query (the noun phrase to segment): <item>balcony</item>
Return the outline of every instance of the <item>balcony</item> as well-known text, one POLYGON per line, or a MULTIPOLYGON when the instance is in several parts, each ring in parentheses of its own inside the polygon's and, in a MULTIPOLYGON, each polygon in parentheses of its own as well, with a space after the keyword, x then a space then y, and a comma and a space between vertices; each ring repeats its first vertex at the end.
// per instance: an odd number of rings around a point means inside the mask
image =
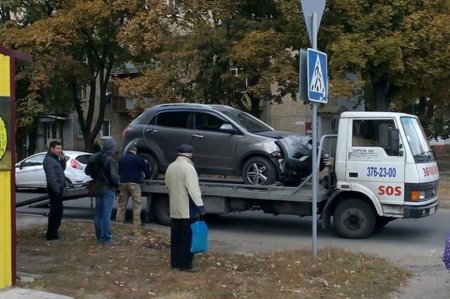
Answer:
POLYGON ((112 107, 112 111, 118 113, 128 113, 131 108, 132 110, 133 104, 131 100, 127 100, 125 97, 119 96, 112 96, 111 101, 112 107))

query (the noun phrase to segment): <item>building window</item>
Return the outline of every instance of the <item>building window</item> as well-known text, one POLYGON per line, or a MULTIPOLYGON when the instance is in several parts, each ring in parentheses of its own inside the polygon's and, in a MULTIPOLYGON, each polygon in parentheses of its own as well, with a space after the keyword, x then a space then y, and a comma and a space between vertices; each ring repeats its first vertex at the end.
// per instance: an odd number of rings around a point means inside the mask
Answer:
POLYGON ((78 122, 78 132, 77 137, 79 138, 83 138, 83 133, 81 129, 81 125, 79 121, 78 122))
POLYGON ((109 120, 104 120, 102 128, 102 136, 111 136, 111 130, 110 132, 111 125, 111 121, 109 120))
POLYGON ((77 91, 77 97, 83 101, 86 101, 88 98, 87 88, 86 85, 82 84, 78 86, 77 91))
POLYGON ((337 134, 338 126, 339 119, 337 118, 332 118, 331 121, 331 131, 333 134, 337 134))
POLYGON ((60 137, 60 123, 55 121, 56 122, 47 122, 46 125, 46 133, 47 139, 59 139, 60 137))

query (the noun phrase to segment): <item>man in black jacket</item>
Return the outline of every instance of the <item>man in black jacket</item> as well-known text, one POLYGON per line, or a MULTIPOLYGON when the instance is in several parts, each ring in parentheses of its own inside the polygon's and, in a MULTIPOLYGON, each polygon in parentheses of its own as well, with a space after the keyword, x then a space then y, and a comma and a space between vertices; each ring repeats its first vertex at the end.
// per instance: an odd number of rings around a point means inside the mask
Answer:
POLYGON ((137 149, 135 145, 130 145, 125 155, 119 160, 120 187, 119 185, 120 193, 118 203, 118 207, 116 215, 116 221, 123 223, 125 219, 125 215, 128 201, 130 196, 132 198, 133 208, 133 225, 137 226, 141 225, 141 192, 140 183, 142 183, 142 174, 144 174, 146 178, 150 178, 151 174, 150 164, 137 155, 137 149))
POLYGON ((65 183, 65 176, 64 171, 66 167, 66 160, 62 150, 62 144, 58 141, 52 141, 49 145, 49 149, 43 161, 43 166, 46 177, 48 193, 50 202, 50 211, 48 217, 48 226, 46 234, 47 240, 62 240, 62 238, 57 234, 62 220, 63 212, 63 194, 65 183))

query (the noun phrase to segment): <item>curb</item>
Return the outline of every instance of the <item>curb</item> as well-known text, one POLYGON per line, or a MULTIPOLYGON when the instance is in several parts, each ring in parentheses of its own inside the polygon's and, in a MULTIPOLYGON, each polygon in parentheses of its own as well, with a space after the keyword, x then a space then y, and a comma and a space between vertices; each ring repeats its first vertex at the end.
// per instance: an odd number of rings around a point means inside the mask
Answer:
POLYGON ((440 209, 450 209, 450 198, 444 198, 446 199, 442 199, 438 200, 439 207, 437 208, 440 209))
POLYGON ((13 288, 4 289, 0 289, 0 299, 8 299, 12 298, 17 299, 73 299, 73 297, 66 296, 47 292, 41 291, 18 288, 13 287, 13 288))

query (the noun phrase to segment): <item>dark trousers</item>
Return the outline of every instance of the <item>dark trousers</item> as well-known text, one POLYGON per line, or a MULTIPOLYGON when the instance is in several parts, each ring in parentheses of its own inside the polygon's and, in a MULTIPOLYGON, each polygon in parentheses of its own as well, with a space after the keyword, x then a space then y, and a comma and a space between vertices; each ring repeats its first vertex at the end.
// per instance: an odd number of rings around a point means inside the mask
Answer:
POLYGON ((50 209, 48 217, 48 226, 46 236, 46 238, 50 240, 59 238, 58 232, 61 222, 63 214, 63 194, 62 190, 58 193, 53 192, 49 189, 48 191, 50 203, 50 209))
POLYGON ((194 255, 190 251, 192 236, 192 232, 191 227, 192 219, 179 219, 171 218, 171 268, 178 268, 182 270, 187 270, 192 268, 192 263, 194 255))

